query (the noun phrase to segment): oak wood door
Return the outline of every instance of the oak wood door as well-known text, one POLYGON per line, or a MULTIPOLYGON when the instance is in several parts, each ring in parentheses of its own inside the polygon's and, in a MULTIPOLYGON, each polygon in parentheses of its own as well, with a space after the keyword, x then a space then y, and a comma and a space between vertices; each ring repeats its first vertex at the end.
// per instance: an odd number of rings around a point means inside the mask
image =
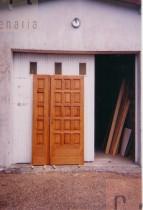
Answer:
POLYGON ((83 77, 79 76, 51 76, 51 104, 50 117, 51 121, 50 126, 50 164, 83 164, 83 107, 83 77))
POLYGON ((34 80, 33 91, 33 135, 32 154, 32 164, 35 165, 42 165, 49 164, 50 162, 50 153, 49 148, 50 150, 49 127, 50 126, 49 119, 49 110, 50 90, 50 77, 48 76, 42 76, 34 75, 33 80, 34 80))

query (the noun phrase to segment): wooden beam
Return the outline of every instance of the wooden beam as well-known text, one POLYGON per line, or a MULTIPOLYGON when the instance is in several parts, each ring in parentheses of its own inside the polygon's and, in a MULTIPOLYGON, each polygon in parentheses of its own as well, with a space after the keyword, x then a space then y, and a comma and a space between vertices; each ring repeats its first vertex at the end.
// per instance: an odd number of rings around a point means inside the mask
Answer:
POLYGON ((112 144, 111 151, 110 151, 112 155, 113 155, 117 154, 120 141, 121 136, 125 121, 129 108, 130 103, 130 99, 129 101, 128 97, 123 108, 122 112, 120 113, 120 117, 118 123, 115 135, 114 135, 112 144))
POLYGON ((108 138, 107 143, 106 149, 105 153, 108 154, 109 152, 112 141, 113 136, 115 128, 118 115, 122 99, 125 89, 125 81, 123 81, 121 85, 119 93, 116 104, 114 113, 112 122, 111 127, 108 138))

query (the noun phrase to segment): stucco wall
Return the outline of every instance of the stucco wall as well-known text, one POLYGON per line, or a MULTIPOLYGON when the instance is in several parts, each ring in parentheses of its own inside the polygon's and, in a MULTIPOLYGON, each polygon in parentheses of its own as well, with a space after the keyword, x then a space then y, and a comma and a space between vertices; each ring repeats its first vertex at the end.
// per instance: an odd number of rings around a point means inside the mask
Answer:
MULTIPOLYGON (((4 22, 0 24, 3 31, 10 31, 12 32, 11 36, 12 42, 10 42, 10 48, 26 48, 56 50, 95 51, 136 51, 140 50, 140 12, 132 8, 128 8, 120 6, 88 0, 66 1, 60 1, 51 1, 33 7, 29 6, 25 7, 17 7, 10 11, 4 10, 0 12, 0 20, 4 22), (81 21, 81 26, 78 30, 71 27, 71 22, 74 17, 79 17, 81 21), (10 21, 8 25, 12 27, 7 27, 7 21, 10 21)), ((7 33, 3 33, 0 35, 5 35, 5 40, 8 41, 7 33)))
POLYGON ((50 1, 37 6, 18 7, 11 10, 0 10, 0 139, 1 143, 0 150, 0 165, 8 165, 11 161, 10 152, 12 139, 11 134, 12 130, 11 123, 11 100, 10 96, 11 82, 11 77, 13 69, 12 64, 13 60, 12 60, 11 48, 41 50, 54 50, 77 51, 93 51, 97 52, 106 51, 140 51, 140 15, 138 11, 133 8, 130 8, 88 0, 79 0, 75 1, 71 0, 65 1, 59 0, 61 1, 50 1), (78 30, 71 27, 71 22, 74 17, 79 17, 81 21, 81 26, 78 30))

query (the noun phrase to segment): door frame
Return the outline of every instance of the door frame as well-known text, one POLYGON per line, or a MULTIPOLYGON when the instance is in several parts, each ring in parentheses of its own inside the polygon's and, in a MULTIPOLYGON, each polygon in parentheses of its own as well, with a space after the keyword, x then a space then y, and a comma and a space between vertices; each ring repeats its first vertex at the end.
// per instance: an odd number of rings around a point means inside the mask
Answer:
POLYGON ((139 53, 135 55, 135 162, 141 165, 141 154, 142 144, 141 139, 143 139, 143 132, 141 132, 143 125, 143 115, 141 111, 141 103, 143 103, 142 99, 143 97, 143 91, 140 90, 143 90, 143 83, 140 81, 143 81, 143 74, 141 72, 141 57, 140 53, 139 53))
MULTIPOLYGON (((135 84, 135 121, 135 157, 134 162, 140 165, 142 165, 141 160, 141 150, 143 147, 141 140, 142 138, 143 140, 143 131, 142 133, 143 125, 143 113, 141 116, 141 103, 143 103, 142 99, 143 97, 143 91, 141 91, 143 88, 143 83, 140 82, 143 81, 143 74, 141 74, 141 56, 140 52, 134 52, 128 51, 130 52, 109 52, 99 53, 95 54, 95 61, 96 59, 96 55, 102 55, 100 54, 107 55, 115 55, 119 54, 124 55, 128 54, 129 55, 134 55, 135 57, 135 63, 134 70, 135 76, 134 80, 135 84)), ((95 76, 96 78, 96 68, 95 70, 95 76)), ((95 103, 95 111, 96 109, 96 101, 95 103)), ((96 120, 94 117, 94 119, 96 125, 96 120)), ((96 83, 96 79, 95 78, 95 83, 96 83)), ((96 142, 96 138, 95 136, 95 140, 96 142)))

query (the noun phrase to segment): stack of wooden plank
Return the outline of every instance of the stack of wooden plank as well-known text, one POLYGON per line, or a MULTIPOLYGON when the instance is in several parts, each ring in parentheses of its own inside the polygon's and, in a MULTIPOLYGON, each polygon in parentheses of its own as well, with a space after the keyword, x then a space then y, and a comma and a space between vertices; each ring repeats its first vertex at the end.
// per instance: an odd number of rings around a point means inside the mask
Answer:
POLYGON ((130 134, 126 135, 127 131, 125 129, 124 133, 125 132, 123 135, 124 126, 127 115, 129 110, 130 102, 128 91, 128 88, 126 83, 124 79, 121 84, 121 85, 117 99, 114 112, 113 117, 108 135, 106 149, 105 153, 108 154, 116 155, 119 151, 119 147, 121 144, 121 136, 122 138, 122 146, 121 150, 122 150, 121 154, 123 155, 125 154, 125 150, 128 142, 127 137, 129 140, 130 134), (126 141, 126 143, 124 142, 123 144, 123 141, 126 141), (124 140, 125 139, 127 140, 124 140))

